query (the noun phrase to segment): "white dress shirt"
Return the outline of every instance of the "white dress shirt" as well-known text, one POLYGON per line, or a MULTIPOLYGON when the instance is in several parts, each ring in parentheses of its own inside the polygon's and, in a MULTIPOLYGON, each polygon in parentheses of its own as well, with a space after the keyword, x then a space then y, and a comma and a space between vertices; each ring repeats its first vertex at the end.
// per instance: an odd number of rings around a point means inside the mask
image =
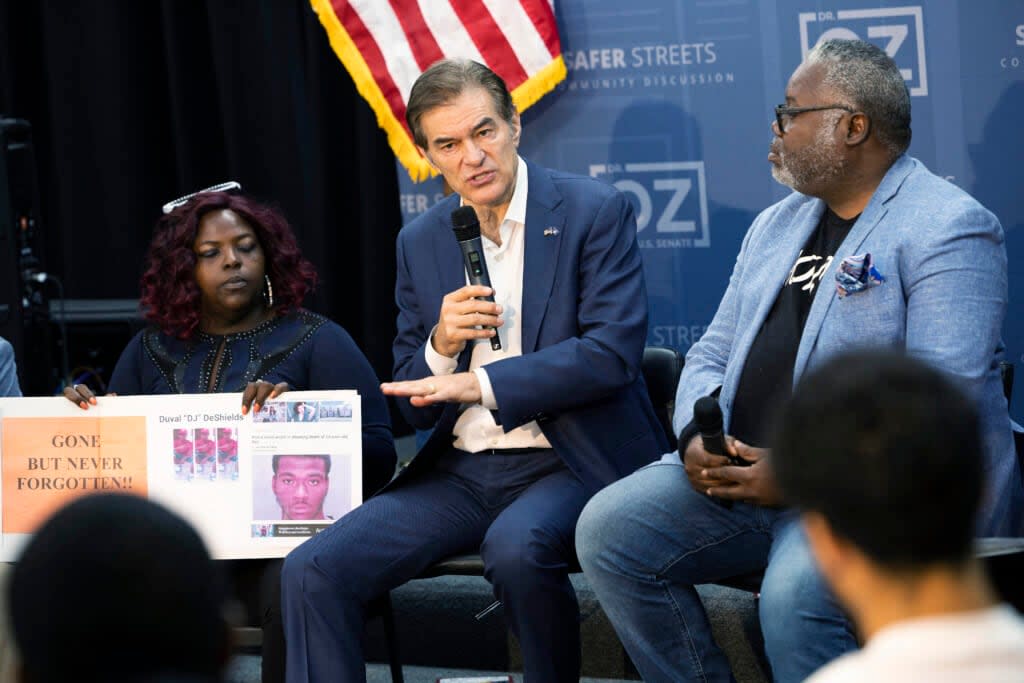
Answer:
MULTIPOLYGON (((519 157, 513 195, 499 230, 501 246, 481 234, 485 260, 496 302, 502 306, 501 318, 505 323, 497 329, 502 348, 496 351, 491 349, 489 339, 472 340, 470 368, 477 376, 481 390, 481 403, 466 404, 454 427, 454 447, 469 452, 477 452, 487 449, 530 448, 551 448, 536 422, 530 422, 505 433, 502 427, 497 425, 490 411, 498 407, 485 367, 488 363, 505 358, 522 355, 522 329, 521 316, 526 212, 528 189, 528 174, 525 162, 519 157)), ((424 358, 434 375, 453 374, 457 366, 457 359, 439 354, 428 340, 424 358)))

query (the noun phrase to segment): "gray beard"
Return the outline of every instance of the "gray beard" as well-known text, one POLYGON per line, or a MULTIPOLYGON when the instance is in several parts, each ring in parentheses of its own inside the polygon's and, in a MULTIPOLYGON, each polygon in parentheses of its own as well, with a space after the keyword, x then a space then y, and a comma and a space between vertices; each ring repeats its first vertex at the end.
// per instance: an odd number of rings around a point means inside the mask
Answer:
POLYGON ((772 176, 778 182, 789 187, 798 192, 807 193, 806 189, 827 185, 841 176, 846 168, 845 159, 835 157, 831 151, 830 144, 831 131, 829 125, 823 125, 816 134, 813 144, 806 147, 796 154, 787 154, 780 148, 778 152, 779 160, 778 164, 772 166, 772 176))

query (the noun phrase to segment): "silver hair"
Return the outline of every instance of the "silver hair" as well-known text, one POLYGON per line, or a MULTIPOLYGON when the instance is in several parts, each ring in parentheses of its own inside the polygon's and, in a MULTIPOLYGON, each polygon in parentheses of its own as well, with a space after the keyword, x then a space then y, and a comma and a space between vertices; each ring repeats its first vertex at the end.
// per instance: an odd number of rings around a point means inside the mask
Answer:
POLYGON ((804 63, 808 65, 818 64, 824 68, 823 84, 833 88, 850 100, 848 104, 865 113, 871 122, 872 131, 894 159, 906 151, 911 141, 911 106, 909 93, 902 75, 895 63, 885 52, 876 46, 860 40, 832 39, 819 42, 806 56, 804 63))

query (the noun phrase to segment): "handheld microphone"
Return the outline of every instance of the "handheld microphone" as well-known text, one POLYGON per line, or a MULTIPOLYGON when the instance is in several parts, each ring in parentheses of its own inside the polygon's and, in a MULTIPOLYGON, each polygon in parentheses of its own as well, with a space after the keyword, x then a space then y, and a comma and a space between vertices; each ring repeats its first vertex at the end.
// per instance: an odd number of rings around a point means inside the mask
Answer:
MULTIPOLYGON (((464 264, 471 284, 491 287, 490 281, 480 237, 480 224, 474 209, 470 206, 462 206, 452 212, 451 217, 454 233, 462 251, 464 264)), ((494 327, 495 334, 490 338, 491 350, 501 350, 501 343, 497 331, 494 327)), ((493 292, 491 296, 479 297, 487 301, 494 302, 493 292)))
MULTIPOLYGON (((726 455, 723 433, 723 415, 717 399, 711 396, 705 396, 700 398, 695 402, 693 410, 693 421, 698 430, 702 440, 705 452, 716 455, 726 455)), ((732 501, 715 498, 716 502, 726 508, 732 508, 732 501)), ((684 444, 680 444, 680 457, 683 457, 684 444)))
POLYGON ((725 448, 723 430, 723 415, 717 399, 711 396, 705 396, 695 402, 693 410, 693 420, 702 438, 705 450, 709 453, 727 457, 732 465, 739 466, 750 466, 752 462, 726 452, 725 448))
POLYGON ((703 396, 696 401, 693 408, 693 420, 701 436, 705 451, 717 455, 726 455, 723 434, 723 416, 718 400, 711 396, 703 396))

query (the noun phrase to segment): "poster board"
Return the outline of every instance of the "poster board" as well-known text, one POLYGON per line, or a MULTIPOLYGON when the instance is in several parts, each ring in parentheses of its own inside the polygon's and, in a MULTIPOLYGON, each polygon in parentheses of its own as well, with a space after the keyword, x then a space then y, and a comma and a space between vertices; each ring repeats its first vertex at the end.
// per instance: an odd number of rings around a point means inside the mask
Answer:
POLYGON ((305 539, 316 534, 362 502, 361 405, 356 391, 288 392, 264 405, 261 412, 242 415, 239 394, 168 395, 132 397, 102 397, 86 411, 61 398, 0 398, 0 561, 13 561, 34 530, 51 514, 75 497, 97 492, 119 492, 145 496, 175 511, 195 526, 215 559, 281 557, 305 539))

